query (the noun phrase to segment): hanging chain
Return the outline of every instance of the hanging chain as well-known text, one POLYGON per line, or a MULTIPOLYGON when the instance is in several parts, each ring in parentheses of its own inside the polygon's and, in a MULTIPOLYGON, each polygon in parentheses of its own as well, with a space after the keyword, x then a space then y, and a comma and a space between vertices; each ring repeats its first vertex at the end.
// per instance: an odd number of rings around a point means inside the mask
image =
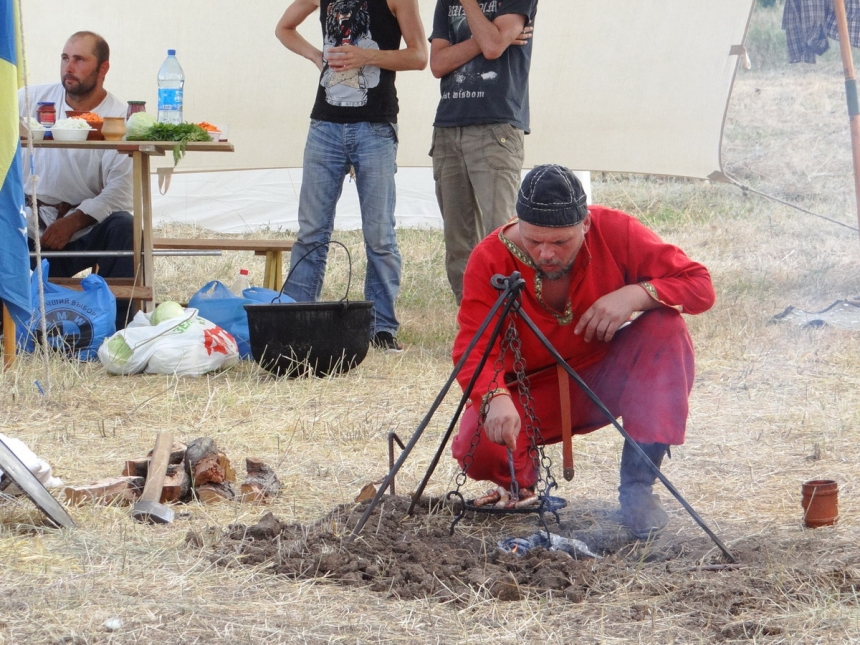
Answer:
POLYGON ((530 392, 530 384, 521 350, 521 340, 516 328, 513 312, 510 312, 506 329, 500 345, 500 352, 494 363, 494 372, 493 377, 487 388, 487 395, 483 397, 476 429, 471 438, 469 449, 462 462, 463 466, 455 480, 457 492, 467 480, 466 473, 474 461, 474 454, 480 442, 484 423, 494 391, 502 387, 499 378, 505 371, 505 358, 509 350, 513 354, 513 370, 517 380, 519 400, 524 412, 524 430, 528 439, 528 456, 538 474, 536 485, 536 492, 541 498, 558 485, 551 473, 552 461, 544 452, 539 420, 534 409, 534 400, 530 392))
POLYGON ((521 340, 514 324, 515 313, 511 311, 509 325, 506 340, 513 354, 513 370, 517 380, 519 400, 524 412, 524 421, 523 428, 528 439, 528 456, 538 474, 535 492, 542 498, 557 485, 551 473, 552 461, 545 453, 543 439, 540 430, 540 422, 534 410, 535 401, 530 392, 530 382, 526 372, 526 365, 521 350, 521 340))

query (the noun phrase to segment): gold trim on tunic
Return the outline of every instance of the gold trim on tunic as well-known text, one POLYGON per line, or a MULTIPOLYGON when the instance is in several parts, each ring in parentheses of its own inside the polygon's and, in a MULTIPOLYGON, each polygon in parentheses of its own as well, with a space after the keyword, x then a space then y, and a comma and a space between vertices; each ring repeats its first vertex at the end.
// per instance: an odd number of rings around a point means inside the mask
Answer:
POLYGON ((650 297, 662 305, 670 307, 682 313, 683 313, 683 305, 672 305, 661 300, 658 295, 656 288, 649 282, 643 281, 638 283, 648 294, 650 297))
MULTIPOLYGON (((569 296, 566 303, 565 310, 562 314, 558 313, 544 302, 542 296, 542 280, 539 273, 539 270, 530 257, 508 238, 504 234, 501 228, 498 235, 500 240, 510 252, 513 255, 521 262, 535 271, 534 286, 535 295, 540 305, 557 320, 558 324, 562 326, 570 324, 573 318, 572 305, 569 296)), ((519 221, 515 219, 513 223, 519 221)))

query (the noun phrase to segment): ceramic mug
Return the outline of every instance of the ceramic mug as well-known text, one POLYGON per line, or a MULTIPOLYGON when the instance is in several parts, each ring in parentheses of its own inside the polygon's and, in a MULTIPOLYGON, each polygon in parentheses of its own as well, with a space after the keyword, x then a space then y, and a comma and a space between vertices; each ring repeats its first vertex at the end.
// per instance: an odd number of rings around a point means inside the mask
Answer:
POLYGON ((117 141, 122 139, 126 132, 125 121, 123 117, 104 117, 103 119, 102 134, 107 141, 117 141))

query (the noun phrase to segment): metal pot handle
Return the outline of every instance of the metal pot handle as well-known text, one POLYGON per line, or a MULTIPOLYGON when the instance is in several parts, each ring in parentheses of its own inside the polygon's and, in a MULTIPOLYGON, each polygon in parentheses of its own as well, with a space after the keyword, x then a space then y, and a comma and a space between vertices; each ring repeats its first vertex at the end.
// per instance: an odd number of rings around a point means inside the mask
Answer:
POLYGON ((347 285, 345 294, 339 301, 348 303, 348 297, 351 284, 352 270, 351 255, 347 247, 341 242, 334 240, 328 242, 319 242, 312 246, 296 263, 292 265, 284 281, 277 297, 273 298, 272 303, 280 301, 280 297, 284 292, 284 290, 295 268, 307 257, 313 252, 321 247, 336 244, 342 247, 345 251, 347 255, 349 268, 347 285))

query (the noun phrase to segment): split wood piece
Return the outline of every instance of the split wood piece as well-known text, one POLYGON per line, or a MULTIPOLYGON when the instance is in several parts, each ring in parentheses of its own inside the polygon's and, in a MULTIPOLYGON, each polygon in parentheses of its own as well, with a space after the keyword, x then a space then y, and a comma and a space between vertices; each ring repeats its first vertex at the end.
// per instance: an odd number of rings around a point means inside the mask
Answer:
POLYGON ((241 501, 264 501, 280 493, 282 486, 273 469, 264 463, 261 459, 249 456, 246 460, 247 477, 241 486, 241 501))
POLYGON ((97 504, 108 505, 116 502, 121 504, 132 503, 138 499, 144 486, 145 478, 136 476, 126 476, 106 479, 88 485, 73 487, 69 486, 64 489, 65 498, 72 505, 76 506, 91 501, 97 504))
POLYGON ((207 504, 232 501, 236 498, 236 494, 234 486, 230 481, 216 483, 209 483, 195 487, 195 493, 200 502, 207 504))
MULTIPOLYGON (((151 449, 146 457, 127 460, 122 472, 123 476, 138 476, 147 477, 149 465, 152 453, 151 449)), ((171 448, 170 457, 168 463, 170 465, 181 463, 184 459, 187 446, 179 442, 174 442, 171 448)))
POLYGON ((226 455, 218 450, 217 446, 211 438, 204 437, 196 439, 189 443, 186 452, 186 469, 195 488, 208 484, 217 484, 236 481, 235 471, 226 455))
POLYGON ((177 502, 184 502, 189 500, 191 496, 191 492, 190 479, 185 469, 184 462, 179 462, 181 463, 168 465, 164 482, 162 489, 160 501, 163 504, 177 502))
MULTIPOLYGON (((187 450, 187 446, 180 442, 173 442, 171 449, 168 465, 181 463, 185 459, 185 455, 187 450)), ((147 454, 148 459, 152 457, 153 450, 150 450, 147 454)))
POLYGON ((122 472, 123 476, 147 477, 148 467, 150 459, 145 457, 141 458, 127 460, 122 472))

